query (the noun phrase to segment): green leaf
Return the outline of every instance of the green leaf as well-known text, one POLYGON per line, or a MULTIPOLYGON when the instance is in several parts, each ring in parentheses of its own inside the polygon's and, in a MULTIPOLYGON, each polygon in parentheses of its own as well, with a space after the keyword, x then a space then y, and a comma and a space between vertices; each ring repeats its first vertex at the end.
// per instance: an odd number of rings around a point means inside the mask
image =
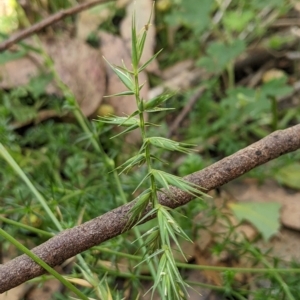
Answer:
POLYGON ((104 123, 111 124, 128 127, 131 126, 135 125, 139 126, 140 123, 138 119, 134 118, 123 117, 113 116, 109 117, 105 116, 107 117, 99 117, 99 121, 103 122, 104 123))
POLYGON ((28 50, 19 50, 21 51, 13 52, 9 51, 5 51, 1 53, 0 54, 0 65, 4 64, 10 61, 19 59, 25 56, 28 52, 28 50))
POLYGON ((285 96, 292 92, 293 90, 293 88, 287 84, 287 78, 285 77, 280 78, 274 79, 268 82, 263 84, 260 90, 261 96, 264 97, 276 97, 276 98, 285 96))
POLYGON ((123 131, 112 137, 110 138, 112 139, 121 135, 127 133, 136 129, 139 128, 140 125, 140 121, 138 119, 129 117, 107 116, 103 117, 99 117, 99 121, 104 123, 116 125, 120 126, 129 127, 123 131))
POLYGON ((300 190, 300 165, 299 163, 295 163, 293 164, 287 165, 281 168, 275 175, 275 179, 280 183, 288 187, 300 190))
POLYGON ((218 73, 224 70, 225 67, 239 55, 244 52, 246 46, 245 41, 241 40, 236 40, 229 44, 222 42, 212 42, 208 47, 206 52, 207 56, 201 58, 197 63, 198 65, 206 68, 209 72, 218 73))
POLYGON ((42 74, 38 76, 31 78, 29 83, 26 88, 27 88, 27 90, 31 92, 34 98, 37 99, 43 94, 46 93, 46 88, 53 78, 53 76, 50 72, 50 74, 42 74))
POLYGON ((145 43, 145 42, 147 35, 148 28, 151 24, 151 20, 154 8, 154 4, 155 4, 153 1, 153 5, 151 9, 151 14, 150 12, 149 18, 146 25, 144 26, 144 30, 142 35, 141 38, 138 39, 137 46, 138 58, 138 62, 140 61, 143 51, 145 43))
POLYGON ((166 15, 165 20, 168 24, 172 25, 176 25, 181 24, 193 30, 195 34, 199 34, 203 32, 210 24, 211 17, 210 14, 213 7, 213 1, 209 0, 202 0, 200 2, 193 0, 185 0, 180 2, 180 6, 174 9, 173 9, 171 13, 166 15))
POLYGON ((164 111, 174 110, 176 108, 163 108, 155 107, 157 108, 149 109, 145 110, 145 112, 152 113, 164 111))
POLYGON ((145 110, 148 110, 156 108, 160 105, 165 102, 169 99, 175 95, 175 93, 169 93, 167 94, 163 94, 153 98, 143 104, 145 110))
POLYGON ((249 10, 235 11, 227 11, 223 18, 223 21, 224 25, 228 31, 232 31, 241 32, 248 26, 249 22, 255 18, 255 13, 253 10, 249 10))
POLYGON ((135 16, 135 12, 133 12, 132 19, 131 37, 132 39, 132 52, 131 50, 132 58, 132 62, 133 68, 135 71, 138 67, 139 60, 138 57, 138 45, 137 40, 136 25, 135 16))
POLYGON ((123 131, 119 133, 118 134, 113 136, 112 138, 111 136, 111 139, 115 138, 126 133, 128 133, 138 128, 140 126, 136 124, 137 125, 133 125, 127 128, 123 131))
MULTIPOLYGON (((144 243, 145 246, 150 253, 151 254, 155 253, 156 250, 160 248, 160 233, 157 226, 150 230, 152 231, 150 233, 148 230, 147 235, 148 235, 145 240, 144 243)), ((146 237, 145 233, 142 237, 142 239, 145 235, 146 237)))
POLYGON ((110 66, 114 72, 123 83, 130 91, 134 92, 134 83, 131 76, 129 72, 125 72, 123 68, 116 66, 114 66, 111 64, 104 58, 106 61, 110 66))
POLYGON ((183 179, 179 177, 159 170, 153 169, 151 171, 152 174, 162 187, 169 191, 170 191, 170 185, 173 186, 177 187, 183 191, 187 192, 195 197, 203 196, 204 194, 200 189, 200 187, 183 179))
POLYGON ((161 53, 163 49, 160 50, 155 54, 145 63, 139 68, 138 73, 139 73, 145 69, 157 56, 161 53))
POLYGON ((184 153, 188 153, 192 152, 192 150, 187 148, 192 146, 194 145, 182 143, 176 142, 172 140, 166 138, 158 137, 151 137, 147 139, 148 142, 157 147, 165 149, 171 151, 178 151, 184 153))
POLYGON ((143 33, 142 37, 139 39, 138 44, 138 61, 140 61, 143 51, 144 47, 147 34, 147 33, 146 29, 143 33))
POLYGON ((130 170, 132 168, 137 165, 140 165, 144 163, 146 159, 144 153, 140 154, 138 154, 129 159, 117 168, 122 170, 119 175, 130 170))
POLYGON ((130 95, 134 95, 134 92, 132 91, 123 91, 125 92, 115 93, 117 94, 107 95, 103 97, 105 98, 117 96, 123 96, 130 95))
POLYGON ((246 220, 253 224, 258 230, 262 235, 265 240, 269 240, 273 235, 277 233, 280 227, 280 222, 279 220, 280 216, 279 212, 281 207, 281 205, 277 203, 264 203, 251 202, 247 203, 232 203, 228 205, 232 210, 235 216, 241 221, 246 220))
POLYGON ((150 171, 147 175, 146 173, 146 175, 140 182, 133 192, 133 195, 143 183, 144 181, 148 179, 151 175, 150 171))
POLYGON ((127 223, 126 227, 130 226, 131 227, 133 223, 134 223, 140 220, 146 208, 150 202, 152 193, 150 189, 148 189, 145 191, 134 200, 136 201, 134 205, 130 210, 128 214, 129 215, 129 219, 127 223))

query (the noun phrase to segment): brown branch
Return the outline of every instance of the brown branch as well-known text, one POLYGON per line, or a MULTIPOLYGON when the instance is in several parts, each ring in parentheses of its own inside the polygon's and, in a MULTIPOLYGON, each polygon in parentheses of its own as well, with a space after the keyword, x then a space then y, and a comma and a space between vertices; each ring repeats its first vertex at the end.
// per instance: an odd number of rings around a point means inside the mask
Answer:
MULTIPOLYGON (((300 148, 300 124, 288 129, 274 132, 261 140, 206 168, 185 177, 186 180, 202 187, 208 191, 216 188, 238 177, 256 167, 261 165, 282 155, 296 150, 300 148)), ((60 264, 67 259, 92 247, 121 234, 124 230, 127 220, 127 215, 132 203, 117 208, 105 214, 76 227, 64 231, 32 250, 37 255, 52 267, 60 264)), ((44 270, 24 254, 3 265, 0 265, 0 294, 28 280, 43 274, 44 270)), ((193 199, 190 195, 176 188, 171 188, 175 198, 170 199, 164 194, 159 194, 159 199, 160 203, 171 208, 175 208, 184 205, 193 199)))
POLYGON ((68 9, 62 10, 31 26, 13 35, 9 38, 1 43, 0 44, 0 52, 5 50, 14 44, 34 34, 51 25, 63 19, 68 16, 70 16, 92 7, 99 4, 109 2, 113 0, 95 0, 90 2, 88 1, 84 3, 74 7, 68 9))

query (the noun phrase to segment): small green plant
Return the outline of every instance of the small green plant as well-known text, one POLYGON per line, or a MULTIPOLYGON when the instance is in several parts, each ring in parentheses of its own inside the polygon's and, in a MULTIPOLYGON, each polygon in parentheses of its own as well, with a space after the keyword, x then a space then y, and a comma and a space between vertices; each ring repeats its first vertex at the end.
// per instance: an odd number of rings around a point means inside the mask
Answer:
POLYGON ((203 195, 199 187, 186 181, 179 177, 154 168, 154 161, 162 161, 158 157, 153 154, 152 147, 161 148, 167 151, 178 151, 184 153, 189 153, 191 145, 177 142, 166 138, 148 135, 147 128, 155 125, 146 121, 145 113, 153 113, 171 109, 160 106, 174 94, 165 94, 146 101, 139 95, 144 83, 139 83, 139 74, 156 58, 160 51, 140 67, 140 59, 142 55, 144 47, 151 16, 145 26, 141 35, 137 34, 135 22, 135 15, 133 15, 132 24, 132 70, 128 69, 125 65, 119 66, 110 65, 115 73, 123 83, 127 90, 113 96, 134 95, 136 100, 137 110, 127 117, 113 116, 101 117, 100 120, 105 123, 126 127, 123 131, 115 136, 127 133, 135 129, 139 129, 142 137, 142 145, 137 154, 129 159, 119 167, 120 173, 129 171, 137 167, 145 165, 147 170, 146 174, 137 187, 134 192, 144 183, 147 182, 148 188, 137 197, 133 206, 129 213, 128 226, 141 223, 152 215, 156 215, 157 221, 155 226, 142 235, 147 251, 142 262, 146 262, 153 261, 157 268, 157 271, 152 290, 152 296, 155 289, 160 289, 162 299, 186 299, 188 295, 187 289, 188 285, 182 278, 177 268, 172 251, 174 243, 184 258, 185 257, 177 238, 180 237, 190 241, 189 238, 172 216, 169 208, 162 205, 158 202, 158 193, 161 192, 166 194, 170 198, 174 197, 172 193, 171 185, 191 194, 197 198, 203 195))

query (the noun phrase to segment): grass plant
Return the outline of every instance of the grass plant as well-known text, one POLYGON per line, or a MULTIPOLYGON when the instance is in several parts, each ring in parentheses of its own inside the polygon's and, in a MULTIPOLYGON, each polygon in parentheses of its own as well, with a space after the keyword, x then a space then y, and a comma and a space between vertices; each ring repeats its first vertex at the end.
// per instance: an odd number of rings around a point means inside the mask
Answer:
POLYGON ((137 35, 135 16, 133 13, 131 33, 132 37, 132 42, 131 46, 132 50, 131 57, 132 69, 128 69, 125 65, 119 66, 110 65, 112 69, 125 86, 127 90, 113 96, 133 95, 136 101, 137 109, 129 117, 109 116, 100 118, 101 121, 107 123, 127 128, 114 137, 139 129, 142 141, 142 146, 136 155, 130 158, 119 167, 121 173, 145 165, 146 167, 146 174, 137 187, 134 192, 144 183, 147 182, 148 188, 138 196, 133 207, 129 213, 128 225, 138 224, 151 215, 156 215, 157 222, 155 226, 140 237, 143 241, 148 253, 142 262, 147 262, 152 261, 157 268, 156 275, 152 289, 152 297, 155 290, 160 287, 163 292, 161 295, 163 299, 187 299, 188 295, 187 289, 188 285, 183 279, 177 267, 172 251, 173 242, 184 258, 186 259, 178 241, 178 236, 192 242, 180 226, 172 216, 169 208, 162 205, 158 202, 158 192, 165 192, 169 197, 173 197, 170 186, 175 186, 197 197, 203 195, 199 187, 187 182, 179 177, 154 168, 153 161, 161 161, 158 157, 153 154, 152 147, 161 148, 167 151, 177 151, 189 154, 191 145, 181 143, 165 138, 147 135, 147 128, 155 125, 146 121, 145 113, 154 113, 171 109, 160 106, 165 102, 171 98, 172 94, 164 94, 147 101, 140 96, 140 91, 143 87, 143 83, 139 82, 139 74, 157 57, 160 52, 158 52, 145 63, 140 66, 140 60, 143 52, 148 29, 150 25, 151 15, 141 34, 137 35))
MULTIPOLYGON (((220 1, 214 4, 208 0, 203 2, 203 19, 194 13, 196 7, 192 0, 187 0, 170 7, 157 19, 167 25, 180 18, 183 27, 173 35, 179 50, 158 52, 144 64, 140 65, 151 17, 139 34, 133 16, 131 32, 132 36, 131 67, 110 65, 124 85, 124 91, 117 95, 133 95, 136 100, 136 111, 129 116, 108 116, 100 118, 100 122, 89 121, 82 113, 72 92, 60 79, 54 67, 54 63, 42 48, 31 48, 22 43, 25 51, 35 51, 43 57, 45 66, 61 90, 65 101, 61 109, 72 113, 78 124, 60 124, 51 121, 36 125, 22 133, 12 130, 11 121, 36 112, 24 105, 24 98, 30 95, 26 87, 0 92, 0 153, 2 157, 0 174, 3 184, 0 188, 1 247, 5 248, 9 242, 41 264, 52 275, 35 278, 31 282, 41 283, 50 278, 56 277, 70 289, 71 293, 52 295, 56 299, 63 300, 75 295, 81 299, 123 299, 127 288, 116 289, 116 279, 131 280, 129 299, 143 299, 138 290, 142 280, 152 281, 152 288, 148 291, 153 295, 156 290, 162 299, 187 299, 190 287, 200 286, 216 291, 229 299, 298 299, 299 265, 273 258, 269 252, 262 252, 252 243, 244 241, 238 243, 231 240, 236 228, 228 222, 227 226, 228 234, 221 237, 211 250, 217 255, 224 251, 247 256, 254 265, 259 264, 259 268, 239 268, 208 266, 180 263, 174 258, 173 251, 179 251, 185 260, 185 251, 181 247, 181 239, 191 241, 189 234, 193 217, 201 210, 215 220, 228 218, 207 201, 192 202, 179 210, 176 216, 170 209, 158 203, 158 193, 164 193, 172 199, 172 185, 197 197, 203 197, 198 186, 192 185, 171 173, 170 168, 164 161, 170 151, 189 155, 178 170, 184 175, 195 171, 212 159, 211 152, 220 156, 228 155, 250 143, 254 136, 258 138, 267 135, 272 129, 283 128, 299 120, 298 109, 288 109, 282 112, 277 106, 277 97, 286 95, 290 90, 286 82, 264 84, 258 89, 237 86, 234 78, 233 61, 256 36, 260 21, 253 18, 252 31, 235 10, 240 6, 239 1, 229 1, 229 9, 220 1), (223 93, 218 79, 214 78, 204 82, 208 89, 190 114, 189 127, 179 132, 186 140, 182 143, 159 136, 164 129, 158 126, 165 122, 160 116, 174 113, 167 103, 172 97, 175 106, 183 105, 190 95, 189 91, 178 96, 171 91, 147 101, 139 95, 144 83, 139 81, 139 74, 156 58, 163 57, 166 65, 182 60, 187 54, 198 60, 198 64, 217 75, 225 74, 228 89, 223 93), (60 277, 28 250, 33 242, 38 244, 60 231, 97 216, 132 199, 131 192, 137 195, 126 226, 135 225, 133 230, 77 256, 78 261, 68 278, 60 277), (118 153, 112 141, 107 141, 102 133, 104 123, 121 127, 123 131, 114 136, 120 141, 123 134, 139 129, 142 142, 138 151, 118 167, 114 164, 118 153), (189 269, 208 270, 221 273, 223 286, 185 280, 180 271, 189 269), (205 42, 208 36, 200 36, 197 27, 206 30, 210 27, 208 15, 215 9, 222 18, 212 26, 211 34, 220 36, 224 27, 227 34, 222 37, 221 42, 212 42, 207 45, 205 53, 199 58, 199 42, 205 42), (250 289, 248 283, 236 284, 235 275, 240 273, 255 274, 254 281, 265 280, 270 284, 268 288, 250 289), (23 217, 32 215, 45 220, 40 228, 34 224, 25 224, 23 217), (203 142, 204 148, 203 161, 198 155, 192 154, 193 144, 203 142), (128 270, 117 269, 121 257, 128 262, 128 270), (156 215, 156 219, 149 224, 141 225, 148 215, 156 215), (101 265, 102 260, 112 261, 115 268, 101 265), (213 146, 205 141, 215 137, 217 141, 213 146), (139 182, 135 185, 127 183, 134 178, 139 182), (179 42, 186 35, 193 38, 179 42), (234 128, 240 128, 238 133, 232 134, 234 128), (181 213, 190 218, 176 217, 181 213), (80 288, 75 288, 70 282, 78 284, 80 288), (106 199, 102 203, 94 199, 106 199), (238 43, 234 42, 237 37, 241 38, 238 43), (218 101, 212 101, 215 95, 218 101), (146 267, 149 272, 143 273, 146 267)), ((259 18, 260 4, 256 0, 243 3, 247 15, 255 15, 259 18)), ((280 14, 279 6, 283 6, 283 1, 268 1, 268 15, 275 8, 276 16, 280 14)), ((283 157, 272 164, 279 169, 287 162, 294 163, 296 155, 283 157)), ((272 172, 271 168, 264 168, 263 177, 272 172)), ((34 102, 42 101, 39 94, 35 93, 34 102)), ((205 223, 198 226, 205 229, 205 223)))

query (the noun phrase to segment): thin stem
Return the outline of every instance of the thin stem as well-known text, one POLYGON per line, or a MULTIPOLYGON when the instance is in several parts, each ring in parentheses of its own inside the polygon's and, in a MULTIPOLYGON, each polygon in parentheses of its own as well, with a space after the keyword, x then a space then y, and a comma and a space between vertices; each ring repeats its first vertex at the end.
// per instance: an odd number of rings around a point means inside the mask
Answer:
POLYGON ((45 199, 44 198, 31 182, 28 177, 27 177, 23 171, 15 161, 3 145, 0 142, 0 154, 25 183, 37 199, 59 231, 62 231, 63 229, 60 223, 51 210, 48 205, 45 199))
MULTIPOLYGON (((13 169, 20 177, 25 183, 31 191, 34 194, 41 205, 43 207, 50 218, 55 225, 58 230, 59 231, 63 231, 63 228, 58 220, 51 210, 43 196, 42 196, 23 171, 8 152, 2 144, 0 142, 0 153, 6 161, 10 164, 13 169)), ((90 269, 87 265, 84 260, 80 254, 78 254, 77 257, 82 265, 86 271, 90 274, 92 273, 90 269)))
MULTIPOLYGON (((46 63, 51 70, 55 80, 57 84, 62 91, 65 97, 69 103, 73 108, 73 112, 76 119, 82 129, 87 135, 90 139, 91 143, 93 147, 101 156, 104 160, 106 166, 108 170, 112 170, 112 175, 120 197, 123 204, 128 203, 122 187, 119 176, 114 168, 114 161, 105 153, 99 140, 98 140, 88 124, 86 117, 83 115, 78 104, 69 88, 63 83, 56 71, 54 67, 54 64, 50 58, 44 50, 40 43, 40 47, 46 63)), ((140 246, 144 254, 146 254, 147 250, 143 244, 142 240, 140 239, 141 235, 138 228, 134 228, 134 233, 139 242, 139 246, 140 246)), ((78 256, 79 260, 85 267, 89 274, 91 274, 91 271, 81 256, 78 256)), ((149 268, 152 276, 155 276, 155 270, 154 266, 150 261, 149 268)))
MULTIPOLYGON (((272 275, 278 282, 281 286, 287 297, 287 299, 292 300, 296 300, 292 294, 288 286, 284 281, 280 275, 278 273, 276 269, 273 269, 272 275)), ((261 260, 264 265, 270 268, 272 268, 271 264, 263 257, 261 257, 261 260)))
POLYGON ((34 261, 42 267, 56 278, 79 297, 84 300, 88 300, 88 297, 87 297, 73 285, 62 276, 46 263, 27 248, 2 229, 0 227, 0 235, 6 239, 10 242, 20 250, 27 255, 34 261))
POLYGON ((273 270, 271 273, 280 285, 285 293, 287 297, 287 299, 291 300, 295 300, 295 299, 290 290, 288 286, 284 281, 280 275, 279 275, 277 270, 276 269, 272 269, 272 265, 268 262, 266 258, 259 253, 252 245, 250 249, 250 250, 254 255, 258 257, 263 264, 268 267, 268 268, 273 270))
MULTIPOLYGON (((204 270, 209 270, 222 272, 229 271, 239 273, 260 273, 258 274, 265 273, 275 272, 280 273, 300 273, 300 268, 271 268, 273 267, 267 268, 249 268, 227 267, 212 266, 204 265, 199 265, 176 262, 176 266, 187 269, 204 270)), ((139 261, 143 260, 141 256, 115 251, 107 248, 105 247, 97 246, 92 249, 96 249, 104 253, 106 253, 111 254, 130 259, 138 261, 139 261)))
POLYGON ((39 229, 31 226, 26 225, 4 217, 2 216, 0 216, 0 221, 4 222, 8 224, 13 225, 17 227, 22 228, 35 233, 45 236, 50 238, 54 236, 55 234, 42 230, 39 229))

